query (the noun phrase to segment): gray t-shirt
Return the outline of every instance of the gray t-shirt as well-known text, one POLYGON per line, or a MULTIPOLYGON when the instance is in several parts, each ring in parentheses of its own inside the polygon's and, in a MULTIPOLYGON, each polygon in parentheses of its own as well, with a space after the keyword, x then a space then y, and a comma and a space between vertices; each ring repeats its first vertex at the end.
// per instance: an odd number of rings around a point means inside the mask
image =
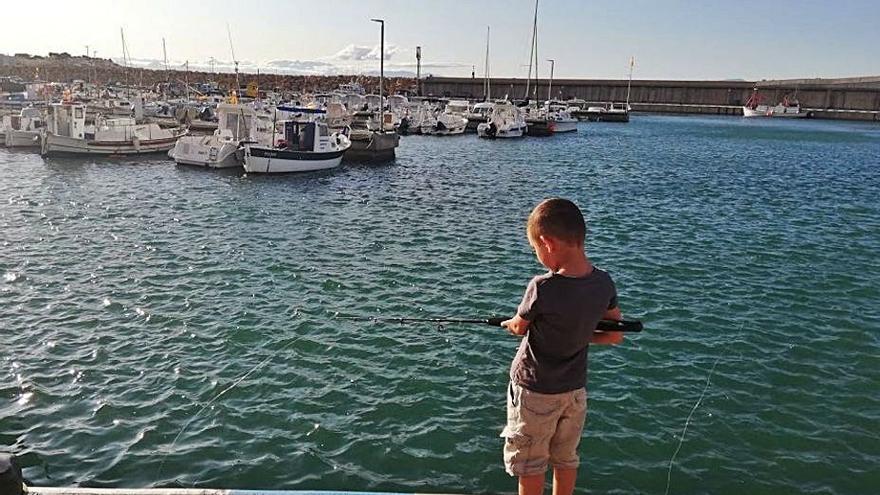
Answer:
POLYGON ((588 347, 596 326, 606 311, 617 306, 616 288, 609 273, 594 267, 593 271, 583 277, 569 277, 551 272, 534 278, 529 283, 517 312, 519 316, 530 321, 528 333, 523 339, 511 366, 510 377, 513 382, 531 391, 548 394, 562 393, 585 387, 587 378, 587 365, 588 347))

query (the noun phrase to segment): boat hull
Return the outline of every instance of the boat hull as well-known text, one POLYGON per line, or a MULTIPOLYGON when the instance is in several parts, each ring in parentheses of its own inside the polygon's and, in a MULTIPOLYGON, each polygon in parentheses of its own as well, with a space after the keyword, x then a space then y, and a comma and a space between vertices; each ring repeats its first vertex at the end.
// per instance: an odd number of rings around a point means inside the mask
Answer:
POLYGON ((788 107, 778 106, 772 107, 765 105, 758 105, 757 107, 753 108, 746 106, 742 106, 743 117, 748 118, 764 117, 773 118, 806 118, 810 116, 810 112, 801 112, 799 107, 788 107))
POLYGON ((244 168, 247 173, 286 173, 305 172, 330 169, 338 167, 341 163, 345 150, 325 152, 314 152, 292 151, 249 145, 245 145, 244 168))
POLYGON ((214 168, 236 168, 241 166, 241 162, 237 152, 239 148, 238 144, 234 142, 220 142, 210 137, 185 136, 177 140, 173 149, 169 152, 169 156, 178 164, 214 168))
POLYGON ((571 119, 569 120, 560 120, 552 121, 552 132, 557 134, 560 133, 577 132, 577 119, 571 119))
POLYGON ((479 138, 494 139, 519 138, 525 136, 526 132, 526 126, 519 127, 503 128, 499 129, 493 133, 490 130, 489 124, 481 124, 477 129, 477 133, 479 138))
POLYGON ((39 131, 24 131, 10 129, 6 131, 3 141, 6 147, 26 147, 39 148, 41 145, 39 131))
POLYGON ((395 150, 399 144, 399 135, 395 132, 389 132, 359 131, 352 131, 349 137, 352 145, 345 151, 345 160, 361 161, 390 160, 395 158, 395 150))
POLYGON ((41 148, 41 154, 46 156, 63 155, 105 156, 116 155, 137 155, 167 152, 174 147, 178 136, 153 140, 113 141, 91 141, 46 133, 42 137, 41 148))

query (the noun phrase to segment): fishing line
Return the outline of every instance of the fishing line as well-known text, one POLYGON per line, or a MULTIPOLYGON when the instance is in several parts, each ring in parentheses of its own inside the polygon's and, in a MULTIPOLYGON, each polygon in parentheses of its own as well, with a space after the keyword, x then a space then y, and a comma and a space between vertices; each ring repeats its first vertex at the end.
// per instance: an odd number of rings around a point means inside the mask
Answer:
POLYGON ((271 354, 255 366, 235 380, 235 381, 212 398, 187 421, 175 437, 172 442, 168 450, 162 458, 157 473, 157 478, 159 477, 168 455, 172 452, 174 447, 181 436, 195 419, 222 396, 237 386, 255 372, 261 368, 277 355, 288 348, 294 343, 301 339, 304 335, 300 335, 295 338, 271 354))
MULTIPOLYGON (((687 430, 690 422, 695 412, 703 400, 711 382, 712 377, 718 364, 723 356, 721 353, 714 362, 706 379, 705 385, 698 399, 694 405, 686 419, 685 424, 680 437, 679 443, 670 460, 667 475, 666 488, 664 494, 668 495, 671 484, 671 475, 675 459, 682 448, 687 430)), ((745 323, 742 323, 737 336, 742 332, 745 323)))

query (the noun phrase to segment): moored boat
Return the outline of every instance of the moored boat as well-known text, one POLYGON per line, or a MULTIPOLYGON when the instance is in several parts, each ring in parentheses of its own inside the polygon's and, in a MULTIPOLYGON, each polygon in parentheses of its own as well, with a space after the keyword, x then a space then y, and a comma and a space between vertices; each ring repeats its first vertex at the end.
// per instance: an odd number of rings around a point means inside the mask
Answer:
POLYGON ((107 119, 99 116, 94 125, 85 125, 86 109, 84 105, 65 102, 51 105, 46 128, 41 137, 41 155, 71 154, 76 155, 133 155, 163 152, 167 152, 174 147, 177 139, 188 132, 185 128, 162 129, 156 123, 139 124, 132 118, 127 117, 107 119))
POLYGON ((306 121, 288 120, 277 122, 283 130, 283 139, 275 140, 269 145, 253 143, 245 143, 244 148, 244 169, 249 173, 282 173, 314 171, 334 168, 340 165, 344 153, 351 146, 351 142, 344 134, 337 132, 332 133, 326 123, 321 121, 306 121))
POLYGON ((763 99, 756 89, 755 89, 745 105, 742 107, 743 117, 749 118, 758 117, 797 118, 805 118, 809 116, 809 112, 803 112, 796 98, 789 98, 786 95, 781 102, 773 106, 763 103, 763 99))
POLYGON ((241 166, 242 155, 239 151, 242 142, 251 142, 256 140, 257 129, 256 112, 252 106, 243 104, 220 104, 217 109, 218 121, 218 128, 213 134, 205 136, 183 136, 178 139, 173 149, 169 152, 169 156, 178 164, 201 166, 211 168, 232 168, 241 166))
POLYGON ((478 137, 491 139, 498 138, 515 138, 524 136, 526 132, 526 123, 523 113, 520 109, 509 103, 496 103, 489 112, 487 117, 487 121, 478 125, 477 130, 478 137))
POLYGON ((7 147, 40 147, 40 137, 42 130, 45 126, 45 121, 41 110, 33 107, 22 108, 18 115, 12 115, 4 116, 0 129, 0 133, 2 133, 2 143, 7 147))

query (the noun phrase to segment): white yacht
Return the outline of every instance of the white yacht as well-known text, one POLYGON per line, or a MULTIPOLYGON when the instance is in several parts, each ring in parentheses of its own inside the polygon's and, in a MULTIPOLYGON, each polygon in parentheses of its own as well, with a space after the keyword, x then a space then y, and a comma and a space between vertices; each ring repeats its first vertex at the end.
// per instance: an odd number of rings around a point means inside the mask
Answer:
POLYGON ((256 111, 252 106, 243 104, 224 104, 219 104, 217 109, 218 123, 218 128, 212 135, 204 136, 184 136, 179 138, 169 155, 177 164, 192 165, 213 168, 232 168, 241 166, 242 155, 239 151, 242 143, 256 141, 256 111))
POLYGON ((244 144, 244 169, 249 173, 282 173, 314 171, 334 168, 340 165, 344 153, 350 147, 351 143, 347 136, 339 132, 331 132, 325 122, 316 119, 310 121, 286 120, 277 123, 283 132, 283 139, 273 141, 270 145, 251 143, 244 144))
POLYGON ((488 114, 487 121, 478 125, 477 130, 478 136, 482 138, 515 138, 524 136, 526 132, 526 123, 523 111, 519 108, 507 102, 503 103, 496 103, 488 114))
POLYGON ((174 147, 177 140, 188 132, 185 128, 162 129, 156 123, 138 124, 133 117, 109 118, 98 115, 94 125, 85 125, 86 105, 64 102, 51 105, 46 127, 41 136, 41 154, 46 155, 66 154, 83 155, 131 155, 162 152, 167 152, 174 147))
POLYGON ((451 100, 446 105, 443 111, 437 114, 432 121, 423 122, 421 129, 422 134, 435 135, 456 135, 463 134, 467 128, 468 120, 465 116, 468 113, 469 107, 467 100, 451 100))
POLYGON ((41 110, 33 107, 21 108, 19 115, 14 115, 4 116, 0 127, 0 131, 3 135, 2 143, 7 147, 40 147, 40 137, 42 130, 45 126, 45 121, 41 110))

